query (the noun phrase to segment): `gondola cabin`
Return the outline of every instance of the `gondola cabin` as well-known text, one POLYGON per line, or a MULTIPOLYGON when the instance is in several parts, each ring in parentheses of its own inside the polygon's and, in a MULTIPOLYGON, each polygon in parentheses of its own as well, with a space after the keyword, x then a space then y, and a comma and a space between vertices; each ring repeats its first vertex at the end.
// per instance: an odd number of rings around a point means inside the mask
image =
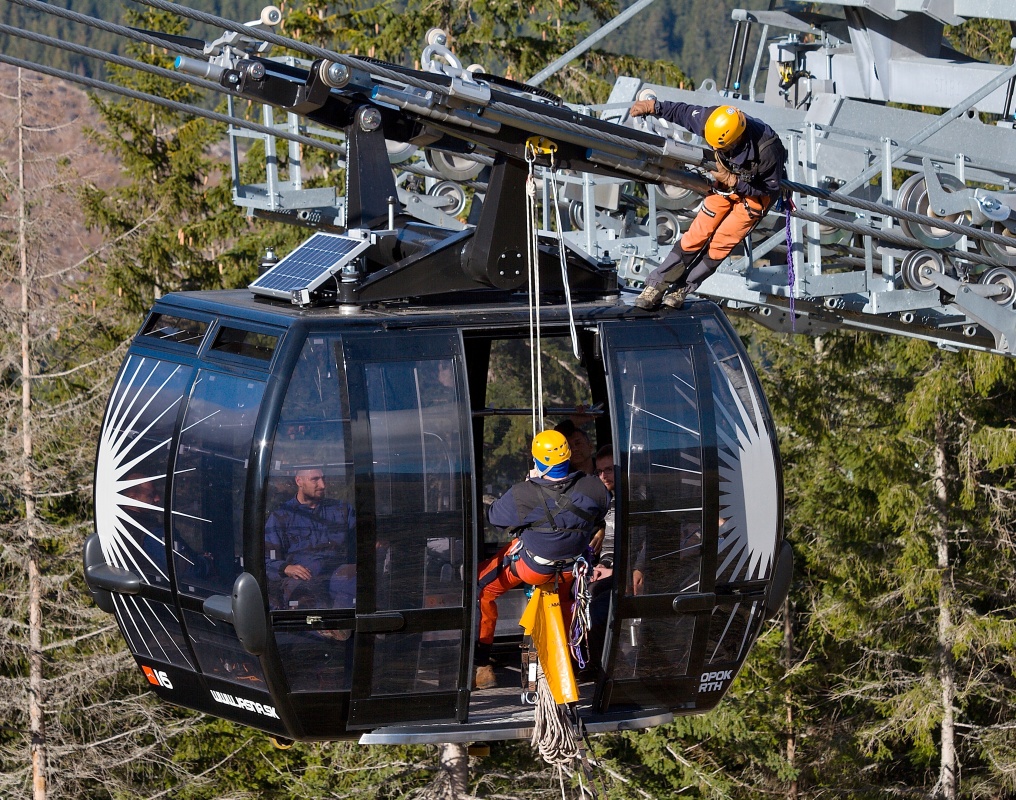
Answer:
MULTIPOLYGON (((492 405, 498 364, 512 363, 526 380, 518 395, 529 398, 529 310, 525 302, 438 308, 392 304, 349 312, 337 307, 300 307, 238 291, 171 294, 159 300, 131 344, 109 400, 98 448, 95 484, 95 533, 85 545, 86 578, 98 604, 113 614, 152 690, 166 700, 296 740, 357 738, 365 742, 443 742, 526 737, 534 716, 519 687, 518 615, 525 600, 521 590, 501 600, 499 690, 471 691, 477 564, 507 538, 484 522, 484 505, 526 475, 531 404, 492 405), (307 524, 294 497, 315 495, 328 540, 295 559, 289 552, 307 524), (296 565, 313 574, 313 580, 293 580, 296 565)), ((782 539, 782 482, 773 426, 761 388, 738 338, 716 305, 700 300, 679 313, 645 314, 612 300, 573 305, 581 357, 571 357, 567 309, 562 305, 541 308, 543 344, 589 389, 587 397, 559 398, 548 405, 548 427, 583 403, 595 417, 596 444, 613 443, 616 466, 614 573, 591 680, 581 682, 580 714, 591 732, 647 727, 714 707, 728 689, 766 618, 781 605, 789 584, 790 551, 782 539)))

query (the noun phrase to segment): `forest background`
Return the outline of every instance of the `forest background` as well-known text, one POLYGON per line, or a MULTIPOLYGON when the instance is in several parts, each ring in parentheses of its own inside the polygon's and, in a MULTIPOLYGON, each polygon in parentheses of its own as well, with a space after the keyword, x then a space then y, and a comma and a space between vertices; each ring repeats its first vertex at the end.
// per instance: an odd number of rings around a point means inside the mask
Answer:
MULTIPOLYGON (((610 798, 887 797, 1002 798, 1016 793, 1016 626, 1014 618, 1016 559, 1016 361, 982 354, 944 352, 919 341, 837 333, 814 339, 783 336, 742 325, 776 415, 785 470, 787 533, 796 550, 796 575, 784 613, 766 629, 728 696, 716 711, 659 728, 594 738, 594 755, 610 798)), ((0 798, 320 798, 433 796, 437 758, 432 748, 318 744, 277 751, 257 732, 154 702, 110 618, 93 607, 81 580, 80 547, 91 526, 92 458, 102 406, 127 344, 154 298, 170 290, 245 286, 266 243, 285 251, 301 233, 243 218, 222 180, 224 130, 203 120, 81 92, 66 84, 5 68, 0 93, 0 272, 0 396, 5 422, 0 441, 0 798)), ((463 61, 485 61, 495 45, 503 72, 529 76, 619 9, 607 0, 538 0, 524 8, 513 4, 325 3, 287 2, 285 33, 337 49, 410 62, 432 24, 450 29, 463 61)), ((601 49, 586 55, 547 85, 573 102, 603 98, 615 74, 638 74, 674 84, 718 75, 729 48, 729 7, 699 0, 660 0, 601 49)), ((468 792, 476 796, 534 798, 561 795, 557 774, 543 766, 526 743, 498 743, 486 759, 472 761, 468 792)), ((973 22, 946 31, 955 46, 981 58, 1010 63, 1009 25, 973 22)), ((191 35, 176 17, 96 0, 68 3, 81 13, 191 35)), ((186 87, 111 68, 108 79, 185 102, 197 102, 186 87)), ((86 74, 96 67, 8 40, 2 51, 86 74)), ((239 20, 255 17, 260 3, 190 3, 239 20)), ((2 3, 0 22, 18 25, 28 18, 14 3, 2 3)), ((341 172, 319 156, 314 180, 341 181, 341 172)), ((132 57, 164 63, 163 54, 127 48, 132 57)), ((66 39, 70 28, 24 25, 66 39)), ((90 46, 123 49, 98 37, 90 46)))

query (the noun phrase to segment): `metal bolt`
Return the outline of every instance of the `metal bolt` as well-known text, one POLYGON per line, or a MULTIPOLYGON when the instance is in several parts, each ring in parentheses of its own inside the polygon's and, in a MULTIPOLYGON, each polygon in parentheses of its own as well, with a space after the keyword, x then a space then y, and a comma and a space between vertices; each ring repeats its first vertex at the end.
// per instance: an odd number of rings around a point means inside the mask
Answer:
POLYGON ((376 130, 381 126, 382 118, 380 111, 372 107, 365 107, 360 110, 358 116, 358 121, 361 128, 364 132, 372 132, 376 130))

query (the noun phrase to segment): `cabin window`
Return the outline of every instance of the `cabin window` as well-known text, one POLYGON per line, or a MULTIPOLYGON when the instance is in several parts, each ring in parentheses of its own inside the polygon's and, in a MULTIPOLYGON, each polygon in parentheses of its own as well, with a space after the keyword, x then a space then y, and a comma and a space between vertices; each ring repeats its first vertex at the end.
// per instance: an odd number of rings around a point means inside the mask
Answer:
POLYGON ((263 673, 257 658, 246 652, 241 645, 233 627, 228 624, 191 611, 184 611, 184 618, 202 672, 206 675, 253 689, 265 690, 266 686, 263 673))
POLYGON ((463 449, 460 404, 455 362, 450 358, 365 365, 374 466, 375 502, 378 530, 378 610, 432 607, 459 606, 462 586, 463 488, 463 449), (410 580, 391 580, 394 572, 418 576, 410 580))
MULTIPOLYGON (((374 603, 375 611, 461 608, 464 588, 464 532, 467 528, 463 473, 465 458, 462 426, 465 418, 457 362, 451 358, 423 358, 364 365, 375 486, 376 552, 374 603)), ((449 690, 457 687, 462 641, 462 630, 452 627, 415 634, 379 635, 375 638, 371 693, 380 695, 449 690)))
POLYGON ((188 347, 196 351, 200 345, 208 327, 209 323, 166 314, 155 313, 151 315, 141 333, 142 337, 174 342, 188 347))
POLYGON ((212 594, 230 595, 235 578, 243 569, 243 520, 247 469, 254 427, 260 407, 264 383, 201 369, 196 378, 182 426, 174 474, 172 511, 173 563, 178 589, 186 594, 203 598, 212 594))
MULTIPOLYGON (((702 442, 692 352, 688 347, 618 352, 617 357, 620 407, 616 416, 619 424, 618 438, 627 454, 628 514, 628 571, 624 579, 625 593, 630 596, 673 595, 698 592, 701 566, 703 503, 702 442)), ((687 669, 695 623, 693 616, 673 619, 626 620, 622 627, 621 655, 616 676, 636 678, 685 675, 687 669)))
POLYGON ((353 608, 356 591, 356 520, 348 439, 349 431, 345 385, 336 356, 336 340, 310 335, 302 350, 283 403, 272 452, 265 532, 265 561, 271 609, 286 610, 353 608))
MULTIPOLYGON (((295 626, 276 625, 276 643, 292 691, 349 691, 351 674, 353 610, 356 596, 356 534, 348 407, 338 339, 311 334, 302 348, 283 403, 272 452, 266 510, 265 561, 270 609, 277 611, 348 610, 347 616, 330 617, 325 628, 307 631, 295 626), (293 568, 302 565, 306 572, 293 568)), ((298 623, 306 629, 305 616, 298 623)))
POLYGON ((278 342, 278 337, 271 334, 223 326, 219 330, 211 347, 213 351, 250 358, 262 361, 270 361, 278 342))

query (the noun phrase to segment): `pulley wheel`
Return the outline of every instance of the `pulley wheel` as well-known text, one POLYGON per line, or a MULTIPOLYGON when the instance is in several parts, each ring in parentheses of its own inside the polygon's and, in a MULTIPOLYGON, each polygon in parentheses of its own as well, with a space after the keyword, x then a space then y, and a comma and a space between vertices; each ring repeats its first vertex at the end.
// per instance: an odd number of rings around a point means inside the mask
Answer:
POLYGON ((853 233, 837 226, 835 221, 840 221, 852 223, 856 221, 856 216, 851 213, 836 212, 825 215, 831 221, 826 224, 820 224, 819 229, 820 241, 822 245, 833 245, 849 243, 853 233))
POLYGON ((1016 272, 1006 267, 994 267, 987 270, 980 276, 979 283, 1003 287, 1007 289, 1005 293, 993 295, 991 299, 1003 306, 1012 306, 1016 295, 1016 272))
MULTIPOLYGON (((917 173, 908 178, 901 186, 897 194, 895 205, 899 209, 932 217, 937 217, 930 206, 925 178, 923 174, 917 173)), ((940 249, 952 247, 959 241, 961 235, 935 226, 899 220, 899 226, 906 235, 917 240, 929 248, 940 249)), ((965 183, 947 173, 943 173, 938 176, 944 190, 949 193, 966 189, 965 183)), ((960 213, 942 217, 945 222, 960 223, 965 216, 960 213)))
POLYGON ((667 245, 675 243, 680 237, 680 228, 679 221, 676 215, 667 210, 658 210, 656 220, 656 236, 657 244, 662 245, 667 245))
POLYGON ((395 164, 403 163, 411 158, 418 150, 417 146, 407 142, 402 142, 386 139, 385 142, 390 163, 395 164))
POLYGON ((1005 246, 981 240, 980 245, 985 254, 995 260, 1009 267, 1016 267, 1016 235, 1000 222, 994 222, 990 228, 991 232, 1012 240, 1012 245, 1005 246))
POLYGON ((446 179, 453 181, 462 181, 471 180, 477 177, 483 168, 483 164, 453 153, 429 149, 424 153, 428 165, 446 179))
POLYGON ((428 190, 428 195, 445 199, 446 204, 440 208, 442 212, 451 216, 457 216, 463 212, 466 206, 467 201, 466 194, 462 187, 458 184, 450 181, 443 181, 436 184, 428 190))
POLYGON ((656 197, 656 204, 658 209, 675 210, 682 210, 691 208, 700 201, 701 196, 689 189, 669 184, 660 184, 652 187, 656 197))
POLYGON ((567 214, 573 230, 584 230, 584 205, 582 201, 576 200, 568 201, 567 214))
POLYGON ((916 291, 930 291, 938 287, 927 275, 921 274, 925 268, 929 268, 936 272, 945 273, 945 265, 943 257, 937 252, 930 250, 919 250, 910 252, 904 259, 901 265, 901 272, 904 284, 909 288, 916 291))

